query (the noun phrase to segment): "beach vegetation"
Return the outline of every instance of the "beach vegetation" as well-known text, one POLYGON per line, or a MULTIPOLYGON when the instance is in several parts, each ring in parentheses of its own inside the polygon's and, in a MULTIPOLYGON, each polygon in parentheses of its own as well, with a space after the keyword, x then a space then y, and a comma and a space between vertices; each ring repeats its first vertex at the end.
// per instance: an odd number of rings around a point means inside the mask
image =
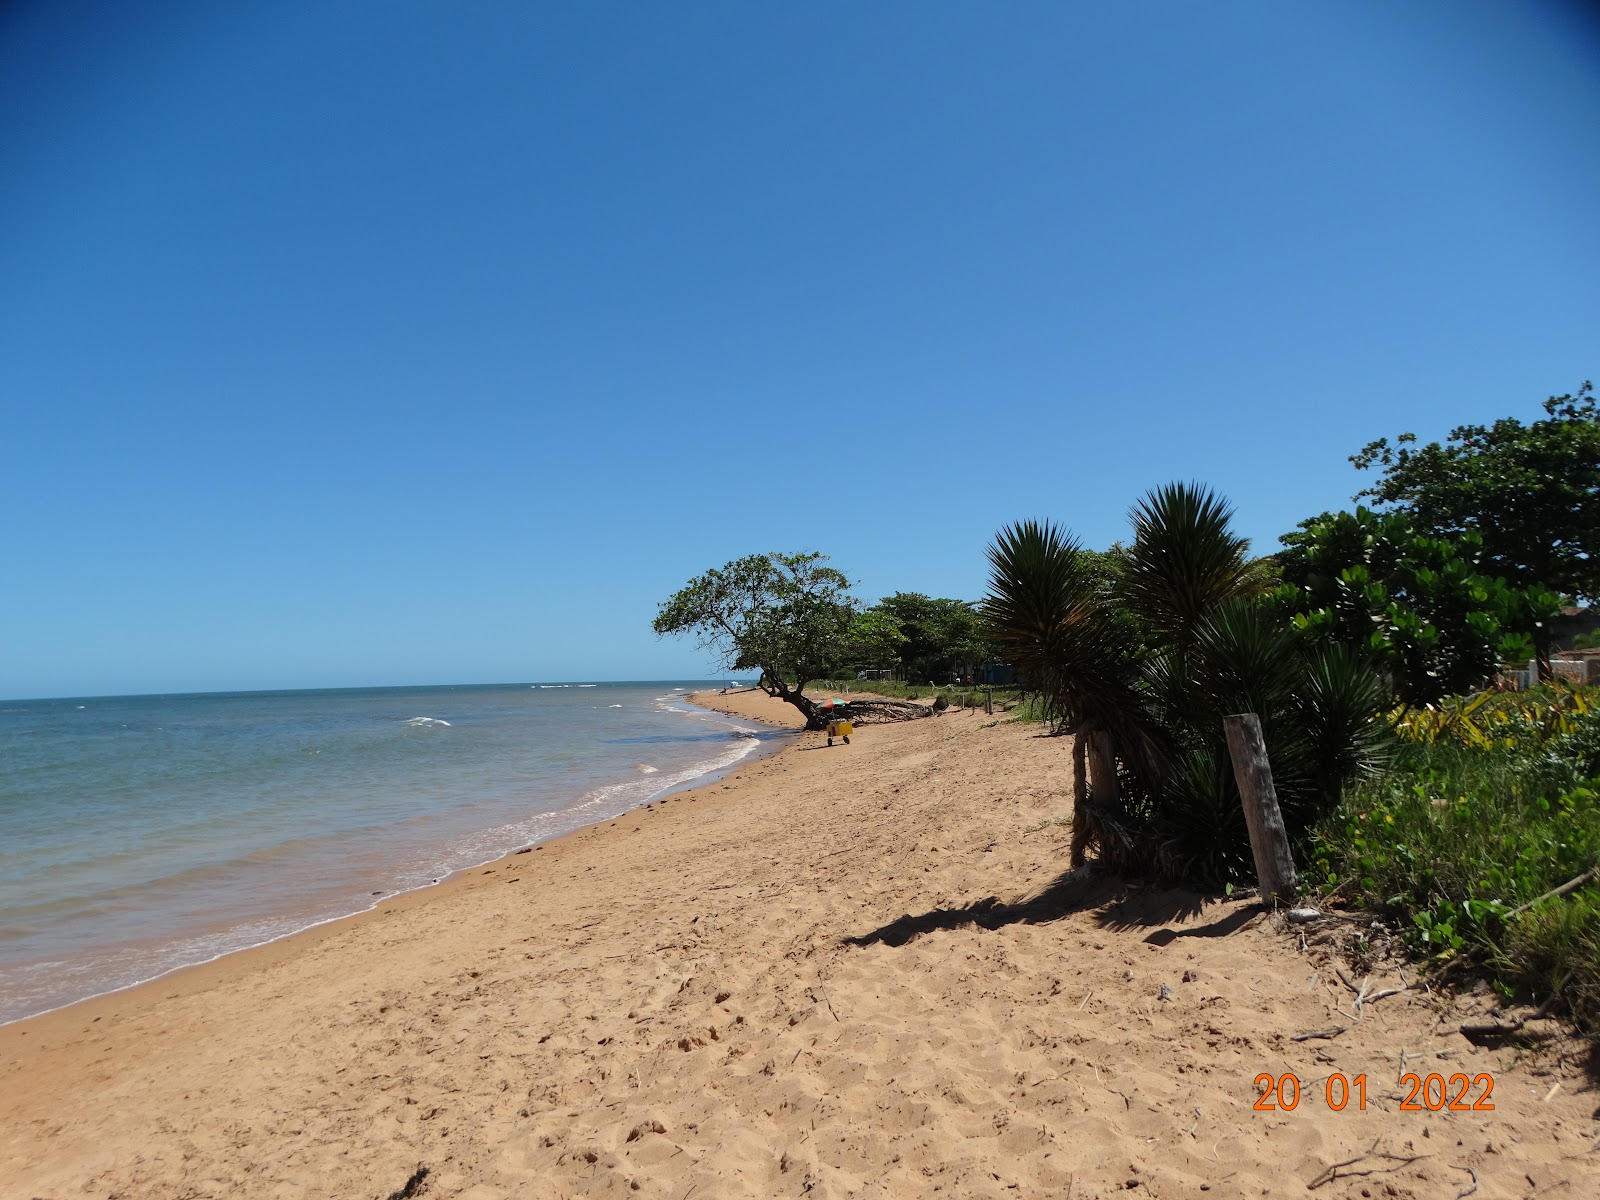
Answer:
POLYGON ((1531 631, 1546 627, 1559 611, 1561 597, 1538 584, 1516 589, 1494 574, 1482 536, 1472 527, 1447 537, 1418 532, 1415 518, 1406 511, 1379 512, 1360 506, 1353 512, 1323 513, 1281 538, 1285 548, 1277 558, 1281 582, 1268 599, 1299 636, 1315 644, 1345 644, 1362 653, 1382 674, 1396 703, 1422 706, 1486 686, 1503 661, 1527 660, 1534 652, 1531 631))
MULTIPOLYGON (((1429 537, 1455 539, 1472 532, 1481 540, 1483 571, 1518 589, 1542 588, 1568 597, 1600 597, 1600 412, 1592 384, 1585 381, 1576 393, 1552 397, 1543 402, 1544 418, 1526 423, 1511 417, 1487 425, 1463 425, 1451 431, 1446 441, 1421 444, 1413 433, 1373 441, 1350 459, 1359 470, 1376 470, 1379 478, 1355 497, 1408 515, 1416 532, 1429 537)), ((1526 617, 1541 680, 1550 678, 1551 626, 1531 611, 1526 617)))
POLYGON ((1273 574, 1248 556, 1248 543, 1232 530, 1230 506, 1198 484, 1175 483, 1149 493, 1132 510, 1133 539, 1109 572, 1065 530, 1048 522, 1022 521, 1001 531, 989 548, 990 588, 982 610, 992 633, 1058 730, 1073 733, 1075 814, 1072 863, 1082 864, 1091 848, 1112 865, 1221 884, 1250 877, 1250 846, 1223 731, 1222 716, 1243 711, 1258 713, 1272 754, 1280 805, 1292 834, 1302 835, 1339 800, 1343 784, 1371 767, 1380 748, 1381 683, 1366 661, 1342 645, 1313 645, 1297 638, 1260 599, 1273 574))
POLYGON ((843 651, 847 675, 852 674, 856 668, 881 672, 890 671, 900 664, 904 650, 910 640, 901 621, 893 614, 877 607, 856 614, 849 629, 843 651))
POLYGON ((1556 999, 1581 1028, 1600 1038, 1600 698, 1594 690, 1556 689, 1547 694, 1472 697, 1453 702, 1455 720, 1445 724, 1419 722, 1410 714, 1394 726, 1392 754, 1384 770, 1357 781, 1308 841, 1309 877, 1330 900, 1384 915, 1412 949, 1429 960, 1439 975, 1467 969, 1486 975, 1504 994, 1556 999), (1472 726, 1492 712, 1489 737, 1472 726))
POLYGON ((975 603, 957 599, 932 597, 919 593, 898 592, 884 598, 867 611, 893 622, 904 636, 898 651, 899 674, 908 682, 935 685, 949 682, 953 676, 971 678, 979 665, 995 660, 995 649, 988 637, 975 603))
POLYGON ((692 636, 730 672, 759 671, 758 687, 800 710, 809 729, 824 729, 827 719, 804 692, 808 682, 825 677, 844 656, 858 625, 862 605, 848 593, 852 583, 819 552, 756 554, 739 559, 695 577, 660 605, 652 627, 658 636, 692 636))
POLYGON ((860 693, 905 700, 933 700, 943 696, 948 706, 959 708, 978 708, 992 701, 996 711, 1008 711, 1024 703, 1029 694, 1017 687, 974 685, 948 685, 937 687, 887 679, 858 679, 843 673, 816 682, 837 693, 852 694, 860 693))

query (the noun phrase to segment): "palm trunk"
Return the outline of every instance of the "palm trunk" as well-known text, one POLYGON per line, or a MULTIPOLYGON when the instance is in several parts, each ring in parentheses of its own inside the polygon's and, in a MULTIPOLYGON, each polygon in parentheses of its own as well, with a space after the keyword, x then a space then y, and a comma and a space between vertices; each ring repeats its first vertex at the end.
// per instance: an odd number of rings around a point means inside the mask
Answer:
POLYGON ((1088 755, 1091 794, 1095 807, 1113 813, 1120 812, 1120 794, 1114 750, 1110 734, 1101 728, 1089 733, 1088 755))

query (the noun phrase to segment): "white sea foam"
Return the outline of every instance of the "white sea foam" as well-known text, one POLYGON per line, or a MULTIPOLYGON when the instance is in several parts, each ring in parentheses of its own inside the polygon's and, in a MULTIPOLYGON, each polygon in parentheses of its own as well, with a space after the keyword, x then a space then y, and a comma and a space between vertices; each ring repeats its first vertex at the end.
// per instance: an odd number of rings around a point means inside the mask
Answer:
POLYGON ((451 728, 450 722, 441 719, 424 716, 418 716, 409 719, 404 723, 409 726, 417 728, 438 727, 451 728))
POLYGON ((635 769, 642 774, 648 774, 659 773, 659 768, 648 764, 641 763, 635 765, 635 769))
POLYGON ((462 868, 462 861, 479 865, 508 853, 506 848, 543 842, 591 824, 612 819, 715 772, 726 770, 756 750, 761 744, 756 736, 730 737, 726 748, 714 757, 678 770, 641 772, 643 778, 597 787, 564 809, 536 814, 522 821, 502 825, 451 842, 447 854, 423 869, 422 886, 433 876, 443 877, 462 868))
POLYGON ((623 707, 621 704, 613 704, 608 707, 614 709, 619 709, 623 707))

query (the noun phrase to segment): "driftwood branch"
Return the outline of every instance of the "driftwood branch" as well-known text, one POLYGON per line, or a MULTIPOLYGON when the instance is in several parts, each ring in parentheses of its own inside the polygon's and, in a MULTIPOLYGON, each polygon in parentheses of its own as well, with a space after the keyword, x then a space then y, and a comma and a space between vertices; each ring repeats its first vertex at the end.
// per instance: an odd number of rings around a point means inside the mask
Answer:
POLYGON ((1514 918, 1546 900, 1568 894, 1600 874, 1600 867, 1593 867, 1566 883, 1512 910, 1506 916, 1506 921, 1514 918))
POLYGON ((932 716, 933 710, 925 705, 903 701, 887 700, 850 700, 848 708, 852 721, 859 724, 868 724, 900 722, 932 716))

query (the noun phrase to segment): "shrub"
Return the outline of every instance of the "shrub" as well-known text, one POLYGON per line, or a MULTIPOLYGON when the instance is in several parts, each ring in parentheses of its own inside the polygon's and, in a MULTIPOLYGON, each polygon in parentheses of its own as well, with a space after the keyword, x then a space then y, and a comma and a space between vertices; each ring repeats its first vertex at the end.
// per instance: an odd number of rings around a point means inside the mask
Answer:
POLYGON ((1521 727, 1519 739, 1498 739, 1488 748, 1473 748, 1446 737, 1423 743, 1396 737, 1388 770, 1351 788, 1336 812, 1319 825, 1311 841, 1310 874, 1326 892, 1337 888, 1357 904, 1389 913, 1412 948, 1440 963, 1468 956, 1506 993, 1522 988, 1544 995, 1559 987, 1568 1013, 1591 1034, 1600 1034, 1600 883, 1593 881, 1565 897, 1540 898, 1600 864, 1600 783, 1594 751, 1600 740, 1600 718, 1590 711, 1570 734, 1543 739, 1537 721, 1521 727))

